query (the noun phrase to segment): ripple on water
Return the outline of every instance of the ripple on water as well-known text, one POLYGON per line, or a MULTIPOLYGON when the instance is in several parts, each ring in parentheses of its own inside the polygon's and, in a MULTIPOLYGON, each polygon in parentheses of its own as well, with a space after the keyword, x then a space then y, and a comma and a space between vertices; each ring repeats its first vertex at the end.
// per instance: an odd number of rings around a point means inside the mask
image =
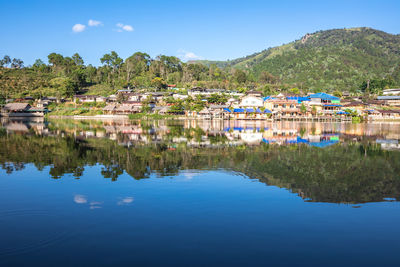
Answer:
POLYGON ((75 235, 76 233, 66 229, 61 225, 58 222, 56 214, 52 214, 45 210, 23 209, 17 210, 8 210, 0 211, 0 259, 4 257, 17 255, 31 252, 41 250, 51 245, 59 244, 75 235))

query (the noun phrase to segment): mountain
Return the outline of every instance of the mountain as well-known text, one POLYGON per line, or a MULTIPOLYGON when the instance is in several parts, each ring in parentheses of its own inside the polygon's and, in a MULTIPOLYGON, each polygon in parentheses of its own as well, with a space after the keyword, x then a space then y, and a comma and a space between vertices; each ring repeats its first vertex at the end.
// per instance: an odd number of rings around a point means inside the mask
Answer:
POLYGON ((279 78, 282 83, 293 85, 306 89, 321 90, 354 90, 359 89, 361 84, 369 79, 392 79, 396 85, 400 85, 400 36, 369 28, 351 28, 349 29, 336 29, 316 32, 312 34, 307 34, 300 39, 284 45, 267 49, 251 55, 229 61, 196 61, 206 65, 215 64, 221 68, 236 68, 248 71, 258 78, 262 72, 267 72, 279 78))

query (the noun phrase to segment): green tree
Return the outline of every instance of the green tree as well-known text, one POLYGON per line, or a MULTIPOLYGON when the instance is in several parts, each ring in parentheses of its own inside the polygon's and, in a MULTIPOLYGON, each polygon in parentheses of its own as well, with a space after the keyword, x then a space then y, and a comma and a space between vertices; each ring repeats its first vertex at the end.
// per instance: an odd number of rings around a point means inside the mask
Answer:
POLYGON ((48 55, 48 61, 51 66, 52 67, 54 71, 59 71, 62 67, 64 63, 64 57, 60 54, 54 53, 52 53, 48 55))
POLYGON ((342 93, 341 91, 335 90, 337 91, 333 92, 333 95, 337 97, 341 98, 343 94, 342 93))
POLYGON ((165 89, 167 86, 166 82, 160 77, 156 77, 152 79, 151 84, 153 86, 160 90, 165 89))
POLYGON ((51 80, 50 81, 50 86, 54 88, 56 91, 58 95, 58 97, 65 96, 70 97, 76 93, 77 89, 76 85, 68 78, 58 77, 51 80))
POLYGON ((75 65, 78 66, 83 66, 84 64, 84 62, 81 56, 77 53, 75 53, 72 57, 72 59, 75 65))
POLYGON ((7 67, 11 62, 11 58, 7 55, 6 54, 0 62, 0 65, 3 67, 7 67))
POLYGON ((303 104, 305 103, 302 103, 300 109, 301 113, 305 114, 307 111, 307 109, 305 105, 303 104))
POLYGON ((234 79, 240 84, 242 84, 246 82, 247 81, 247 77, 245 72, 242 70, 237 69, 236 71, 235 69, 234 75, 234 79))
POLYGON ((300 94, 300 90, 296 87, 289 90, 289 91, 294 94, 300 94))
POLYGON ((24 62, 20 59, 14 58, 11 63, 11 68, 19 69, 24 67, 24 62))

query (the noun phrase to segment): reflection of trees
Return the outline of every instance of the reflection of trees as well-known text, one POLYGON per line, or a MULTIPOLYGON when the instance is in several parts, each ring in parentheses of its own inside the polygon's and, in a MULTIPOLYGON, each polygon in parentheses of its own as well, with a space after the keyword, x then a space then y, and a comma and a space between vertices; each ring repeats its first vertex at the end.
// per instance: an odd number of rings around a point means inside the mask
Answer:
POLYGON ((104 178, 111 178, 112 181, 116 181, 119 175, 120 175, 123 173, 123 169, 118 165, 117 164, 113 165, 109 165, 102 168, 101 173, 102 174, 104 178))
MULTIPOLYGON (((171 148, 171 144, 165 143, 126 148, 109 139, 89 139, 84 141, 70 137, 40 137, 32 135, 0 135, 0 163, 3 169, 8 173, 25 168, 24 163, 32 163, 41 171, 46 165, 50 167, 50 175, 54 178, 59 178, 68 172, 77 178, 82 176, 85 166, 102 165, 101 174, 115 182, 124 171, 136 179, 148 178, 152 172, 162 176, 176 175, 181 169, 207 169, 224 168, 244 173, 250 177, 259 179, 269 185, 273 185, 288 189, 309 201, 352 203, 360 202, 381 201, 385 198, 400 198, 400 153, 395 151, 387 151, 381 150, 379 145, 371 143, 336 145, 322 149, 305 146, 277 146, 265 145, 253 147, 239 146, 235 147, 223 146, 216 148, 191 148, 182 143, 171 148)), ((191 135, 196 137, 196 130, 191 135)), ((205 132, 198 131, 199 136, 205 132)))

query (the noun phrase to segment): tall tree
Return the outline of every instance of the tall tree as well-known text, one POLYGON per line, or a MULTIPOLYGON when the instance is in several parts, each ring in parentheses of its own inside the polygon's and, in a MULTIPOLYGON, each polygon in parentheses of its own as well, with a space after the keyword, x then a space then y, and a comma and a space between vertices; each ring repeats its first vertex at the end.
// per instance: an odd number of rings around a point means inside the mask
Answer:
POLYGON ((83 66, 84 64, 84 62, 81 56, 77 53, 75 53, 72 57, 72 59, 75 64, 75 65, 79 66, 83 66))
POLYGON ((14 58, 11 63, 11 68, 19 69, 24 67, 24 62, 20 59, 14 58))
POLYGON ((7 55, 6 54, 0 62, 2 67, 7 67, 11 62, 11 58, 7 55))

